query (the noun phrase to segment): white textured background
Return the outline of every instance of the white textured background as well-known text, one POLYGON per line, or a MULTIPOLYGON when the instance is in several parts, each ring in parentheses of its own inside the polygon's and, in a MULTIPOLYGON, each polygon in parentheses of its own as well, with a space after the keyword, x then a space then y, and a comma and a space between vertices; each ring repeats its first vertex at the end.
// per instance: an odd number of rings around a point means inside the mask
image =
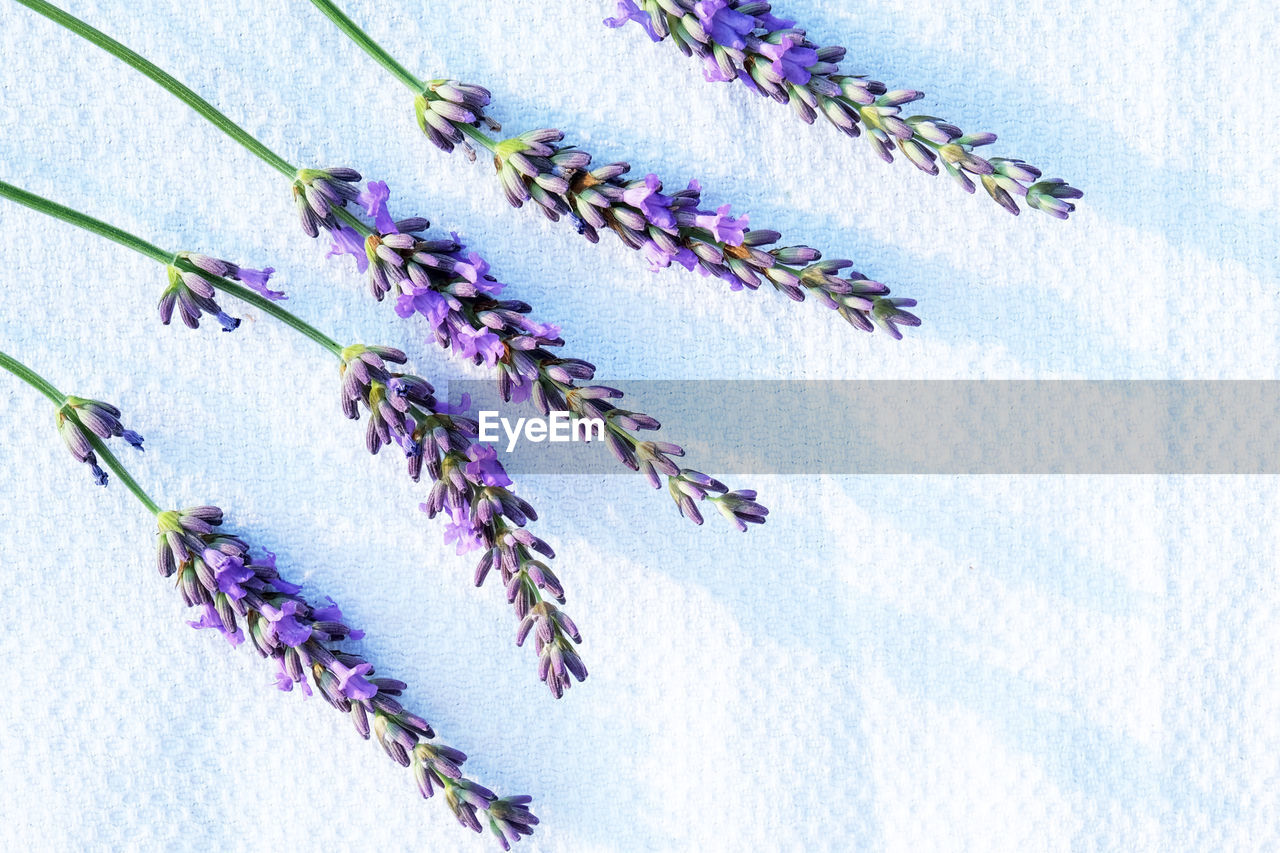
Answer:
MULTIPOLYGON (((1203 478, 766 478, 757 483, 775 514, 749 536, 686 524, 637 477, 524 479, 521 490, 545 513, 536 530, 554 544, 593 676, 557 704, 535 678, 532 650, 517 650, 499 588, 470 589, 471 562, 446 550, 396 461, 365 456, 361 428, 340 419, 332 363, 308 342, 252 312, 236 335, 160 327, 152 314, 164 273, 150 261, 4 202, 0 204, 1 344, 66 390, 116 401, 149 441, 145 457, 124 456, 163 503, 220 502, 236 528, 279 553, 290 574, 337 598, 369 636, 365 648, 493 788, 533 794, 544 824, 527 850, 966 849, 1276 849, 1279 731, 1276 480, 1203 478)), ((779 4, 822 40, 850 47, 848 69, 930 92, 921 109, 1002 137, 998 152, 1025 158, 1087 190, 1081 211, 1067 224, 1031 212, 1018 219, 900 163, 888 168, 829 128, 805 129, 781 109, 730 86, 710 86, 673 48, 599 26, 612 2, 346 0, 350 13, 415 71, 484 83, 509 130, 556 124, 603 159, 625 159, 676 184, 700 177, 709 196, 917 296, 926 325, 902 342, 856 334, 822 311, 673 272, 656 276, 614 240, 594 248, 530 211, 509 211, 487 169, 434 151, 415 131, 409 96, 303 0, 205 3, 101 1, 70 7, 182 78, 299 165, 350 164, 393 185, 393 209, 458 230, 608 378, 912 377, 1275 378, 1280 354, 1273 117, 1278 114, 1273 3, 1011 0, 779 4)), ((257 656, 185 627, 180 599, 152 568, 151 523, 122 488, 96 489, 55 438, 46 401, 15 381, 1 380, 0 633, 8 708, 0 735, 0 845, 12 849, 492 849, 457 829, 441 803, 419 803, 410 778, 320 701, 277 693, 257 656)), ((292 308, 341 338, 406 346, 429 377, 465 376, 298 232, 286 183, 139 75, 13 2, 0 5, 0 177, 92 212, 158 243, 278 268, 292 308)))

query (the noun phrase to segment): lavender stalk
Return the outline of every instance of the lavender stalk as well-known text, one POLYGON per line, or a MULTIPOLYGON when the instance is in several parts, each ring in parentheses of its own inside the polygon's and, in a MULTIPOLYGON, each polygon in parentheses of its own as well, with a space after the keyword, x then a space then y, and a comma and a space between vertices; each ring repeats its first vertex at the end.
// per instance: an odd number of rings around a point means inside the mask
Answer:
POLYGON ((670 38, 684 55, 701 59, 707 82, 740 81, 753 92, 788 106, 807 125, 821 116, 850 138, 863 134, 877 155, 891 164, 895 149, 920 170, 934 176, 944 170, 967 192, 974 193, 977 180, 996 203, 1015 216, 1021 212, 1016 199, 1022 197, 1027 205, 1064 221, 1076 207, 1071 202, 1084 194, 1061 179, 1042 180, 1041 170, 1017 158, 982 158, 974 150, 997 141, 994 133, 966 134, 954 125, 929 115, 903 115, 901 107, 924 97, 923 91, 893 89, 864 75, 841 75, 839 65, 847 53, 843 46, 819 47, 794 22, 773 16, 770 3, 757 0, 618 0, 618 16, 603 22, 614 29, 635 21, 655 43, 670 38))
MULTIPOLYGON (((545 416, 553 409, 577 418, 601 418, 606 423, 606 440, 617 459, 633 470, 642 471, 656 489, 665 476, 669 493, 681 514, 700 525, 704 519, 698 505, 708 503, 740 530, 765 521, 768 510, 756 500, 755 490, 731 490, 720 481, 672 461, 685 453, 678 444, 641 439, 636 432, 661 428, 657 419, 613 404, 623 392, 603 386, 577 386, 594 377, 594 366, 583 360, 556 356, 549 349, 563 345, 559 327, 528 320, 531 307, 522 301, 496 299, 504 286, 489 274, 489 265, 457 239, 427 239, 417 236, 430 225, 424 218, 393 220, 385 209, 389 193, 385 183, 370 182, 363 191, 358 187, 359 173, 350 168, 296 169, 176 79, 130 49, 69 14, 41 0, 17 1, 94 43, 153 80, 290 180, 303 230, 313 238, 325 231, 333 240, 332 255, 352 254, 361 272, 368 271, 370 291, 379 299, 394 291, 396 311, 407 318, 417 313, 427 318, 440 345, 458 357, 486 366, 495 372, 505 401, 532 401, 545 416), (369 226, 347 208, 358 200, 375 223, 369 226)), ((869 313, 896 334, 893 323, 913 325, 919 321, 896 308, 905 301, 876 299, 869 313)), ((869 288, 879 294, 879 286, 837 283, 823 286, 842 292, 869 288)), ((727 207, 721 211, 725 228, 745 227, 745 221, 727 218, 727 207)), ((841 270, 848 262, 828 262, 822 270, 841 270)), ((448 106, 436 105, 431 113, 449 114, 448 106)))
MULTIPOLYGON (((106 403, 65 396, 20 362, 0 351, 0 366, 39 390, 57 406, 58 430, 78 461, 99 458, 157 519, 157 564, 162 577, 173 577, 187 607, 200 609, 201 617, 188 623, 196 629, 215 629, 234 647, 248 639, 260 656, 275 663, 277 688, 291 692, 296 684, 307 697, 316 689, 334 709, 349 715, 359 735, 367 740, 372 733, 392 760, 411 769, 422 796, 429 799, 438 788, 460 824, 481 833, 484 820, 505 850, 532 831, 538 820, 529 810, 530 796, 500 797, 462 774, 465 753, 437 741, 432 725, 398 701, 407 684, 396 679, 378 676, 367 659, 340 643, 361 639, 364 633, 349 626, 331 597, 322 605, 301 595, 301 587, 282 579, 272 553, 255 556, 246 540, 221 530, 223 511, 213 505, 163 511, 129 474, 105 443, 116 436, 140 448, 141 437, 120 427, 120 410, 106 403)), ((107 477, 91 462, 103 485, 107 477)))
MULTIPOLYGON (((258 308, 329 352, 339 360, 341 410, 354 421, 367 415, 365 441, 371 455, 394 443, 404 452, 409 476, 417 483, 425 469, 433 486, 421 508, 430 518, 442 513, 449 517, 444 541, 455 545, 458 555, 479 549, 482 553, 474 574, 477 588, 497 569, 518 621, 517 645, 522 645, 532 631, 539 662, 539 676, 558 699, 575 679, 583 682, 588 671, 574 647, 582 638, 572 619, 555 605, 567 601, 563 586, 547 562, 555 557, 551 547, 524 527, 538 516, 533 507, 510 489, 513 485, 491 447, 474 443, 479 424, 434 398, 434 388, 422 378, 396 369, 408 360, 404 353, 394 348, 356 344, 346 347, 277 304, 284 295, 267 287, 271 270, 251 270, 204 254, 164 250, 114 226, 0 181, 1 196, 129 247, 164 266, 169 280, 158 309, 166 326, 176 312, 190 328, 198 328, 204 315, 213 315, 227 332, 241 325, 216 303, 219 292, 258 308)), ((102 438, 117 434, 141 449, 141 438, 121 427, 117 410, 85 400, 79 410, 102 438)), ((92 450, 73 429, 65 440, 80 460, 92 465, 96 478, 106 483, 92 450)))
POLYGON ((921 320, 904 309, 915 306, 914 300, 889 297, 889 288, 852 270, 853 261, 823 258, 821 251, 805 246, 773 247, 783 238, 779 232, 765 229, 749 230, 747 216, 733 217, 730 204, 704 210, 700 183, 695 180, 680 190, 664 194, 664 182, 653 172, 638 180, 624 178, 631 166, 618 162, 592 168, 592 155, 574 146, 562 146, 563 132, 553 129, 536 130, 500 141, 481 131, 482 126, 494 132, 502 128, 485 113, 491 93, 483 87, 446 79, 420 81, 377 44, 329 0, 311 0, 338 27, 416 94, 415 107, 420 129, 434 145, 448 153, 460 146, 472 161, 476 156, 473 141, 489 151, 509 202, 518 209, 531 201, 550 221, 569 220, 577 231, 594 244, 605 230, 614 233, 627 247, 643 253, 654 271, 676 265, 727 281, 731 290, 755 290, 767 284, 796 302, 810 297, 834 311, 854 327, 871 333, 877 326, 896 339, 901 339, 900 326, 918 326, 921 320))

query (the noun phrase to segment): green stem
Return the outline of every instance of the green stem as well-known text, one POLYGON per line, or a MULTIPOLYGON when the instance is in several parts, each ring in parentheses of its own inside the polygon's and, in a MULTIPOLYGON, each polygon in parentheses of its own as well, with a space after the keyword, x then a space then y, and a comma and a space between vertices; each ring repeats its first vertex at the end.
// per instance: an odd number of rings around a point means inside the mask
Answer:
POLYGON ((361 236, 366 238, 374 233, 373 229, 371 228, 358 218, 342 207, 331 207, 331 209, 336 216, 357 231, 361 236))
MULTIPOLYGON (((113 226, 4 182, 0 180, 0 196, 17 202, 37 211, 112 240, 166 266, 174 263, 174 254, 113 226)), ((215 287, 269 314, 322 346, 335 355, 340 355, 342 348, 337 342, 300 318, 252 290, 232 281, 217 278, 215 287)))
POLYGON ((221 278, 214 278, 212 282, 217 290, 230 294, 240 301, 254 306, 302 334, 340 358, 343 348, 333 339, 282 307, 241 284, 221 278))
POLYGON ((474 126, 467 124, 454 124, 464 135, 468 136, 480 144, 492 153, 496 153, 497 141, 487 135, 474 126))
MULTIPOLYGON (((154 515, 160 513, 160 508, 133 478, 118 459, 99 437, 81 424, 81 429, 94 449, 99 459, 111 469, 131 493, 154 515)), ((0 350, 0 367, 6 370, 39 391, 61 411, 67 404, 67 398, 47 381, 25 365, 0 350)), ((67 415, 74 418, 74 412, 67 415)))
POLYGON ((255 155, 292 180, 298 172, 295 168, 182 83, 139 54, 72 15, 42 0, 18 0, 16 1, 98 46, 142 73, 174 95, 255 155))
POLYGON ((338 28, 405 85, 417 94, 423 94, 427 85, 411 73, 393 57, 379 45, 329 0, 312 0, 313 4, 335 24, 338 28))
POLYGON ((66 401, 66 397, 46 380, 22 363, 0 350, 0 366, 40 392, 56 406, 60 408, 66 401))
POLYGON ((169 263, 171 255, 154 245, 109 224, 4 182, 0 180, 0 197, 14 201, 40 213, 53 217, 113 241, 161 263, 169 263))
POLYGON ((100 461, 106 465, 118 478, 123 485, 154 515, 160 514, 161 509, 137 482, 101 438, 90 430, 82 426, 81 428, 94 450, 100 461))
MULTIPOLYGON (((419 79, 410 72, 329 0, 311 0, 313 4, 324 14, 346 35, 401 82, 417 94, 426 95, 429 84, 419 79)), ((493 153, 498 143, 474 126, 468 125, 456 125, 460 131, 493 153)))

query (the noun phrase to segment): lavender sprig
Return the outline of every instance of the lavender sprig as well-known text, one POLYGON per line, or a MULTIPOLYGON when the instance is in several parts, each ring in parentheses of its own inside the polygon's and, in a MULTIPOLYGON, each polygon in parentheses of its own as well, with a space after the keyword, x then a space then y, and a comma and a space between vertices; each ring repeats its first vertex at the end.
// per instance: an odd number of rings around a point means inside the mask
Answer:
MULTIPOLYGON (((431 518, 443 511, 452 519, 445 532, 446 544, 456 543, 458 555, 482 548, 474 580, 479 587, 494 568, 498 568, 518 621, 517 646, 525 642, 530 613, 540 620, 537 647, 540 677, 558 699, 575 679, 583 681, 588 671, 574 647, 582 638, 572 620, 543 594, 564 605, 564 587, 545 561, 555 557, 550 546, 523 528, 538 516, 531 505, 511 492, 512 483, 491 448, 471 443, 478 425, 435 401, 431 385, 419 377, 389 370, 388 364, 404 364, 405 353, 387 347, 344 346, 276 303, 283 295, 266 287, 271 270, 251 270, 208 255, 188 252, 171 253, 111 225, 1 181, 0 195, 126 246, 164 265, 170 282, 158 306, 162 321, 168 324, 176 308, 187 325, 197 329, 204 313, 214 314, 228 332, 240 325, 214 301, 219 291, 254 306, 321 346, 340 361, 341 407, 349 419, 369 415, 365 443, 372 454, 395 442, 406 452, 410 477, 417 482, 424 467, 435 485, 422 508, 431 518)), ((140 448, 142 440, 119 425, 118 412, 92 400, 80 408, 65 407, 102 436, 121 435, 140 448)), ((85 432, 71 428, 81 421, 70 418, 64 436, 76 457, 93 465, 96 477, 105 478, 83 441, 85 432)))
POLYGON ((316 689, 333 708, 349 715, 359 735, 367 740, 373 734, 390 758, 411 770, 423 798, 430 798, 437 788, 460 824, 481 833, 482 817, 506 851, 540 821, 529 811, 530 796, 500 797, 462 774, 466 754, 437 740, 431 724, 398 701, 407 684, 396 679, 378 676, 366 658, 339 643, 363 638, 364 633, 349 626, 331 597, 321 605, 301 595, 301 587, 281 578, 274 554, 253 555, 248 541, 220 530, 224 512, 214 505, 163 511, 131 476, 104 442, 116 436, 140 448, 141 438, 120 426, 118 409, 106 403, 64 396, 26 366, 0 351, 0 366, 32 385, 58 406, 58 430, 70 446, 69 433, 76 434, 72 451, 80 461, 82 444, 111 470, 157 519, 157 566, 162 577, 173 577, 187 607, 201 610, 200 618, 188 622, 193 628, 218 630, 234 648, 248 638, 260 656, 277 664, 275 678, 278 689, 291 692, 296 684, 307 697, 316 689))
POLYGON ((434 80, 426 83, 416 101, 422 129, 430 141, 448 153, 461 145, 470 159, 476 158, 470 139, 487 147, 509 203, 517 209, 531 202, 552 222, 567 218, 578 233, 594 244, 606 230, 615 234, 629 248, 642 252, 654 272, 675 265, 726 281, 732 291, 757 289, 766 284, 798 303, 810 296, 860 330, 871 332, 878 326, 895 339, 903 338, 899 327, 920 325, 920 319, 906 310, 916 305, 915 300, 891 297, 889 287, 852 269, 853 261, 823 258, 821 251, 804 245, 776 247, 783 235, 770 229, 749 229, 749 216, 734 217, 728 204, 705 210, 700 182, 693 180, 683 189, 664 194, 664 183, 654 172, 633 180, 625 178, 631 167, 622 162, 592 168, 592 155, 575 146, 562 146, 563 132, 540 128, 499 142, 479 131, 478 126, 499 127, 484 111, 489 102, 488 90, 451 80, 434 80))
POLYGON ((891 163, 895 149, 920 170, 934 176, 944 169, 966 192, 974 193, 976 180, 999 205, 1015 216, 1021 212, 1016 199, 1021 196, 1029 207, 1066 220, 1084 193, 1058 178, 1043 180, 1041 170, 1017 158, 983 158, 973 151, 997 141, 992 133, 966 134, 954 125, 929 115, 903 116, 901 107, 924 97, 923 91, 893 89, 864 75, 841 75, 839 65, 847 51, 840 46, 819 47, 794 22, 773 16, 770 3, 757 0, 634 0, 618 0, 618 15, 603 22, 614 29, 635 21, 655 43, 670 38, 685 55, 701 59, 708 82, 741 81, 750 91, 789 106, 801 120, 810 125, 820 116, 851 138, 864 134, 876 154, 891 163))
POLYGON ((673 443, 640 439, 635 432, 659 430, 661 424, 651 416, 621 408, 610 401, 622 398, 622 391, 602 385, 578 386, 594 377, 595 366, 582 360, 557 356, 550 350, 564 345, 558 326, 530 321, 531 306, 524 302, 498 299, 505 286, 490 274, 490 264, 462 244, 455 233, 445 240, 420 237, 430 223, 420 218, 394 220, 386 208, 391 193, 384 182, 370 182, 362 192, 354 188, 360 174, 346 167, 301 171, 293 187, 303 229, 313 237, 323 229, 334 239, 330 256, 351 255, 366 278, 370 292, 379 301, 394 293, 396 311, 404 319, 419 314, 429 322, 437 342, 452 354, 496 371, 502 399, 521 403, 531 399, 540 412, 565 411, 575 418, 600 418, 606 425, 605 441, 625 466, 643 473, 655 489, 667 478, 668 490, 682 515, 700 525, 704 520, 697 503, 708 501, 741 531, 764 522, 768 513, 753 490, 731 490, 720 481, 674 463, 685 451, 673 443), (350 200, 361 202, 372 226, 353 216, 346 206, 350 200))
POLYGON ((475 584, 479 588, 493 570, 497 568, 518 620, 517 645, 524 645, 530 622, 538 626, 535 648, 539 658, 539 676, 557 699, 571 686, 572 678, 584 681, 588 671, 573 645, 581 642, 581 635, 571 618, 543 595, 563 605, 566 600, 562 585, 546 561, 555 557, 550 546, 524 528, 528 521, 538 519, 533 506, 510 490, 512 483, 490 447, 471 442, 478 430, 477 423, 435 400, 433 387, 422 378, 390 369, 408 360, 403 352, 392 348, 355 345, 342 350, 342 407, 348 418, 357 419, 367 413, 366 445, 374 455, 385 445, 397 444, 405 453, 409 475, 416 482, 425 468, 434 485, 422 509, 431 518, 442 512, 452 520, 446 531, 446 542, 457 542, 457 554, 479 549, 483 552, 476 567, 475 584))
POLYGON ((461 825, 481 833, 481 814, 506 851, 522 837, 531 834, 539 820, 528 810, 529 796, 501 797, 462 774, 465 753, 436 741, 432 725, 398 701, 407 685, 398 679, 376 676, 374 668, 363 656, 337 643, 361 639, 364 633, 349 626, 331 597, 321 606, 299 594, 302 588, 280 577, 273 553, 255 557, 245 539, 218 530, 223 521, 223 510, 211 505, 162 512, 157 515, 157 565, 162 576, 175 577, 186 605, 202 610, 200 618, 189 623, 193 628, 217 630, 235 647, 247 639, 262 658, 272 660, 278 668, 275 677, 278 689, 291 692, 296 683, 307 697, 315 690, 336 710, 349 715, 358 735, 367 740, 373 735, 390 758, 411 771, 423 797, 429 799, 437 788, 445 793, 445 802, 461 825))

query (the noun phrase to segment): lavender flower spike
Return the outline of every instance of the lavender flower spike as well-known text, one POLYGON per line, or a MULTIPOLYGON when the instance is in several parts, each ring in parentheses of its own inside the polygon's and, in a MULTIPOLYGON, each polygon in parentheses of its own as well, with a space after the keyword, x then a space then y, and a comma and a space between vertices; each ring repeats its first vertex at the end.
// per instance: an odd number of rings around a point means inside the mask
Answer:
MULTIPOLYGON (((469 252, 454 233, 448 240, 418 236, 430 224, 422 218, 394 221, 386 208, 390 194, 385 183, 371 181, 363 192, 347 186, 339 195, 342 199, 315 221, 335 236, 335 254, 353 254, 372 294, 379 302, 392 293, 396 312, 405 320, 419 314, 426 319, 438 344, 455 355, 494 370, 503 400, 521 402, 532 400, 544 416, 555 409, 577 418, 598 418, 606 422, 606 444, 625 466, 644 473, 655 489, 665 476, 680 514, 701 525, 703 518, 695 503, 708 500, 741 530, 764 521, 769 510, 755 501, 755 491, 731 492, 717 480, 674 463, 685 451, 673 443, 640 439, 635 433, 660 429, 657 419, 613 404, 623 392, 604 386, 576 385, 594 378, 594 366, 582 360, 558 356, 551 351, 565 344, 558 326, 530 321, 531 306, 520 301, 499 299, 506 286, 490 274, 490 265, 475 252, 469 252), (338 218, 338 210, 367 233, 361 253, 341 243, 359 232, 338 218), (372 227, 345 211, 345 200, 353 198, 364 207, 364 215, 373 220, 372 227), (742 505, 746 512, 724 511, 742 505)), ((634 204, 651 209, 654 216, 674 216, 655 182, 633 189, 634 204)), ((701 215, 705 227, 741 236, 746 220, 733 220, 725 209, 701 215)), ((471 537, 456 521, 449 536, 465 551, 471 537)), ((431 509, 455 515, 459 509, 443 505, 431 509)))
POLYGON ((409 475, 416 483, 425 469, 434 486, 421 508, 431 517, 444 513, 452 520, 446 531, 446 543, 458 543, 458 553, 481 549, 474 582, 479 588, 493 569, 497 569, 521 626, 517 634, 517 645, 523 645, 531 622, 538 626, 539 676, 557 699, 571 686, 572 678, 584 681, 588 671, 574 647, 582 638, 572 620, 555 605, 565 603, 565 590, 547 562, 555 557, 551 547, 524 527, 538 516, 533 507, 511 490, 512 483, 491 448, 472 443, 479 429, 475 421, 454 413, 435 399, 433 387, 422 378, 393 369, 407 360, 403 352, 387 347, 352 345, 341 352, 341 400, 344 413, 353 420, 367 414, 366 445, 373 455, 385 446, 396 445, 405 453, 409 475))
MULTIPOLYGON (((629 248, 642 252, 655 272, 676 265, 724 280, 732 290, 755 290, 767 284, 797 302, 811 296, 854 326, 869 333, 878 326, 895 339, 903 337, 899 327, 920 325, 919 318, 905 310, 916 305, 914 300, 889 297, 889 288, 850 269, 854 263, 846 260, 822 260, 822 252, 806 246, 771 247, 783 238, 777 231, 749 228, 748 216, 731 216, 729 204, 713 209, 703 208, 702 187, 695 179, 683 189, 668 193, 659 177, 651 172, 639 180, 626 180, 630 165, 617 163, 592 168, 592 155, 576 147, 560 145, 564 133, 553 128, 528 132, 492 145, 494 166, 509 202, 518 208, 532 202, 551 222, 566 217, 587 240, 598 243, 601 231, 611 231, 629 248)), ((483 104, 474 97, 465 117, 472 121, 455 123, 459 135, 478 136, 477 124, 495 124, 483 112, 483 104)), ((453 81, 431 80, 421 97, 433 104, 463 85, 453 81)), ((429 134, 432 141, 448 152, 455 146, 450 138, 429 134)))
POLYGON ((974 192, 976 180, 999 205, 1016 216, 1020 211, 1016 198, 1023 197, 1027 206, 1066 220, 1084 193, 1059 179, 1041 180, 1041 170, 1016 158, 983 158, 973 151, 997 140, 991 133, 966 134, 957 127, 930 115, 903 116, 901 106, 924 97, 922 91, 889 89, 886 85, 865 76, 840 74, 839 64, 846 55, 845 47, 818 47, 794 22, 773 16, 770 3, 757 0, 620 0, 618 17, 603 21, 613 29, 636 21, 655 42, 670 38, 684 54, 701 60, 707 82, 741 81, 750 91, 789 106, 802 121, 811 125, 819 115, 848 136, 857 137, 865 130, 867 140, 881 158, 891 163, 895 149, 920 170, 937 176, 940 166, 968 192, 974 192))
POLYGON ((429 799, 437 788, 445 793, 444 801, 462 825, 480 833, 482 816, 505 850, 531 832, 539 820, 528 810, 528 796, 502 798, 461 775, 466 754, 433 740, 436 734, 426 720, 404 707, 398 699, 407 686, 396 679, 377 676, 372 665, 356 652, 337 644, 364 636, 345 622, 341 610, 330 600, 319 606, 301 595, 299 587, 281 578, 273 554, 254 557, 246 540, 218 530, 224 520, 222 510, 211 505, 158 513, 157 563, 162 576, 176 578, 186 606, 200 609, 201 617, 189 623, 195 628, 217 630, 235 647, 248 639, 259 655, 277 665, 276 685, 285 692, 297 685, 308 697, 315 689, 335 709, 350 716, 357 733, 367 740, 372 733, 390 758, 411 771, 422 795, 429 799))

